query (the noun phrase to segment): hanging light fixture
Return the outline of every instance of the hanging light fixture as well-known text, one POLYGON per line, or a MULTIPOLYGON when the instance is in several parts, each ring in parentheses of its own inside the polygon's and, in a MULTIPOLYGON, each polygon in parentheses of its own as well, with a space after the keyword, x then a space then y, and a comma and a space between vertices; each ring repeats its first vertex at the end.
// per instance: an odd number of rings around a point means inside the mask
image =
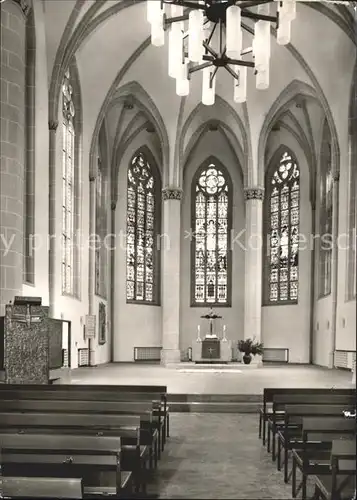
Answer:
POLYGON ((296 0, 147 0, 147 19, 151 26, 151 40, 153 45, 162 46, 165 42, 165 30, 168 30, 169 50, 168 72, 170 77, 175 78, 177 95, 186 97, 189 93, 190 77, 192 73, 202 70, 202 103, 206 105, 214 105, 217 71, 221 67, 230 73, 234 80, 233 98, 236 103, 246 102, 247 93, 247 68, 253 68, 256 78, 256 89, 263 90, 269 88, 271 47, 271 26, 274 22, 277 30, 277 44, 282 45, 289 44, 291 36, 291 23, 296 17, 296 0), (253 35, 252 47, 243 48, 243 30, 253 35), (277 3, 276 15, 271 15, 270 8, 273 2, 277 3), (254 20, 254 29, 243 23, 244 19, 254 20))

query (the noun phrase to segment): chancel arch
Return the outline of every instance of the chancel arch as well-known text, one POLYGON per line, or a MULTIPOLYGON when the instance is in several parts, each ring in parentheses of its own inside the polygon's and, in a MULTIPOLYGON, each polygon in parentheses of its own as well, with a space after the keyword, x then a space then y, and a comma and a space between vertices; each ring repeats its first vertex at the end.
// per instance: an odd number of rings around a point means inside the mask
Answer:
MULTIPOLYGON (((285 127, 275 127, 268 137, 265 176, 265 192, 263 207, 263 243, 262 266, 262 340, 268 348, 288 348, 292 362, 309 362, 311 347, 311 321, 310 308, 313 297, 313 219, 314 213, 310 193, 310 187, 312 180, 311 166, 305 150, 295 136, 285 127), (272 182, 277 171, 279 180, 284 172, 289 173, 286 177, 289 196, 284 200, 284 193, 278 189, 279 197, 272 195, 275 186, 272 182), (287 236, 278 234, 278 238, 271 238, 272 226, 278 221, 278 231, 285 228, 283 217, 286 204, 288 205, 287 236), (285 270, 279 266, 285 262, 285 270), (287 250, 288 259, 284 259, 287 250), (278 208, 277 212, 270 209, 278 208), (294 185, 299 189, 292 189, 294 185)), ((283 183, 278 184, 283 187, 283 183)))
MULTIPOLYGON (((210 130, 206 128, 195 147, 194 154, 189 155, 183 170, 183 192, 181 206, 181 233, 180 286, 181 306, 180 316, 181 326, 180 344, 182 349, 193 342, 192 335, 196 336, 197 326, 201 324, 201 315, 205 314, 212 305, 222 317, 227 329, 227 334, 232 341, 238 339, 243 328, 244 312, 245 234, 245 212, 244 187, 239 160, 235 154, 234 149, 230 146, 226 135, 221 133, 219 129, 210 130), (224 184, 227 188, 227 192, 231 191, 228 203, 227 219, 221 218, 228 233, 227 265, 222 251, 222 268, 226 266, 227 286, 227 300, 223 297, 220 304, 217 299, 216 288, 213 289, 214 296, 209 295, 212 291, 209 281, 209 268, 207 273, 205 257, 209 257, 207 252, 204 259, 200 259, 196 226, 196 200, 197 194, 204 197, 200 190, 196 191, 200 181, 205 185, 206 173, 212 164, 215 170, 224 172, 224 184), (203 298, 199 296, 199 301, 195 300, 195 285, 202 287, 202 283, 197 283, 195 271, 196 257, 200 264, 200 271, 203 276, 203 298)), ((213 244, 212 258, 214 280, 219 272, 219 254, 218 233, 213 232, 214 236, 210 236, 210 228, 215 229, 216 218, 210 223, 207 209, 199 223, 211 226, 201 236, 201 240, 204 245, 207 237, 217 240, 213 244)), ((201 206, 208 208, 209 195, 201 206)), ((214 185, 218 180, 214 174, 211 179, 214 185)), ((202 323, 202 333, 204 333, 204 323, 202 323)), ((226 232, 221 232, 223 238, 226 232)))
POLYGON ((166 243, 160 239, 162 205, 161 200, 162 178, 162 167, 160 145, 155 132, 139 127, 137 135, 133 134, 132 141, 122 150, 117 162, 115 219, 114 230, 115 235, 114 252, 114 265, 115 271, 112 290, 115 303, 113 315, 113 326, 116 331, 131 331, 130 343, 124 336, 113 336, 113 351, 114 359, 133 360, 133 346, 140 346, 143 341, 147 345, 160 345, 161 339, 161 246, 166 243), (138 184, 132 184, 131 179, 135 182, 143 175, 143 167, 155 180, 152 187, 148 184, 149 176, 144 175, 144 193, 137 190, 138 184), (148 198, 143 199, 143 194, 149 195, 149 203, 154 202, 151 206, 146 211, 148 198), (146 274, 145 265, 149 263, 152 254, 152 266, 146 274), (146 324, 144 339, 139 324, 146 324), (149 247, 144 246, 147 233, 149 247), (135 177, 130 173, 137 167, 135 177), (136 221, 140 215, 140 224, 136 225, 136 221), (152 295, 145 293, 150 289, 152 290, 152 295), (147 228, 148 232, 143 235, 147 228))

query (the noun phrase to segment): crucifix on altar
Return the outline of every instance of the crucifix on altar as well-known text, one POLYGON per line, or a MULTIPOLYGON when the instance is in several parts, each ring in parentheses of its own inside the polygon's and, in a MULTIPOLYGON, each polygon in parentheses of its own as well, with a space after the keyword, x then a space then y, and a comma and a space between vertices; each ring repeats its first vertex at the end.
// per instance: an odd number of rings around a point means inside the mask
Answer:
POLYGON ((212 308, 211 306, 209 314, 203 315, 200 317, 209 321, 209 330, 207 334, 206 333, 206 338, 217 338, 215 323, 217 319, 222 319, 222 316, 218 315, 214 313, 212 308))
POLYGON ((205 328, 205 336, 203 340, 201 339, 200 332, 200 325, 198 325, 198 336, 192 350, 192 360, 196 362, 226 363, 232 360, 232 355, 231 342, 227 341, 226 334, 226 325, 223 326, 223 335, 218 335, 217 320, 223 319, 221 315, 215 313, 211 307, 208 313, 200 317, 208 322, 208 328, 205 328))

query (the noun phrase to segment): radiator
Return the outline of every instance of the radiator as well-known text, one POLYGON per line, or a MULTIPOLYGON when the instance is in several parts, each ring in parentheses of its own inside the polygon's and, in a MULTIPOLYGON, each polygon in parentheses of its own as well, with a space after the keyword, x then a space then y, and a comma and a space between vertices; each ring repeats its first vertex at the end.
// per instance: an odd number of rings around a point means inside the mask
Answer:
POLYGON ((262 359, 263 362, 267 362, 288 363, 289 361, 289 349, 285 348, 264 348, 262 359))
POLYGON ((162 347, 134 347, 134 360, 135 362, 146 361, 160 361, 161 357, 161 353, 162 347))
POLYGON ((356 352, 354 351, 350 351, 336 350, 334 354, 334 365, 336 368, 340 368, 353 370, 355 368, 356 360, 356 352))
POLYGON ((67 349, 62 349, 62 366, 67 368, 68 366, 69 368, 68 351, 67 349))
POLYGON ((78 349, 78 367, 85 367, 89 366, 89 352, 88 348, 80 348, 82 349, 78 349))

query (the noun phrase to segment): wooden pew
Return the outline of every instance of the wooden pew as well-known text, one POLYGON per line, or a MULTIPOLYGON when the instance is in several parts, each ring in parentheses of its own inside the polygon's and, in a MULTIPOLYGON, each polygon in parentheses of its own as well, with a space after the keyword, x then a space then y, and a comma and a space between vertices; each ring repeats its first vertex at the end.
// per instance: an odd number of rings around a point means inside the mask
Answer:
POLYGON ((356 428, 355 422, 341 417, 336 418, 330 417, 305 417, 302 423, 302 441, 298 448, 293 448, 292 453, 292 495, 295 499, 301 489, 302 495, 302 499, 305 500, 307 494, 306 489, 308 476, 331 474, 330 463, 330 457, 332 446, 332 441, 335 439, 348 438, 354 436, 356 428), (297 470, 299 469, 301 476, 301 481, 297 486, 297 470))
POLYGON ((270 444, 272 444, 272 460, 275 461, 276 457, 276 435, 278 428, 278 423, 282 421, 284 417, 285 407, 288 405, 339 405, 344 406, 344 409, 350 408, 355 406, 355 394, 352 390, 349 394, 331 392, 324 394, 301 394, 277 395, 273 397, 273 402, 272 413, 268 418, 268 429, 267 450, 270 451, 270 444))
POLYGON ((351 395, 354 393, 354 389, 338 389, 330 388, 332 389, 322 388, 265 388, 263 395, 263 405, 259 412, 259 438, 263 437, 263 445, 265 445, 266 439, 266 425, 269 417, 272 413, 272 408, 273 400, 274 396, 285 395, 289 395, 291 394, 299 396, 300 395, 310 395, 308 394, 317 395, 322 395, 330 393, 336 393, 344 395, 351 395))
POLYGON ((319 500, 351 500, 356 492, 356 440, 340 440, 333 440, 331 452, 331 474, 315 476, 315 488, 314 499, 319 500))
MULTIPOLYGON (((166 436, 169 436, 169 408, 167 404, 167 386, 143 385, 70 385, 66 384, 50 385, 27 385, 25 390, 22 384, 0 384, 0 395, 2 392, 9 394, 14 391, 16 392, 16 398, 22 399, 31 397, 31 393, 34 393, 34 399, 53 399, 57 397, 60 399, 78 399, 77 394, 86 394, 86 400, 90 400, 91 394, 100 392, 99 400, 96 393, 93 396, 93 400, 128 401, 152 401, 157 408, 157 403, 161 403, 162 410, 165 417, 164 425, 165 429, 163 442, 165 442, 166 436), (61 397, 62 392, 66 392, 66 398, 61 397)), ((14 399, 7 396, 3 399, 14 399)))
POLYGON ((40 412, 45 413, 49 412, 58 414, 65 413, 80 413, 114 415, 131 415, 140 417, 141 435, 141 444, 149 447, 151 467, 154 459, 156 466, 157 461, 160 457, 162 420, 160 411, 155 417, 150 403, 141 403, 137 402, 129 403, 125 402, 95 401, 56 400, 52 401, 48 400, 36 400, 32 399, 16 400, 3 400, 0 400, 0 412, 40 412))
POLYGON ((287 483, 289 479, 288 474, 288 462, 289 452, 293 447, 296 449, 300 441, 301 442, 303 417, 314 417, 319 416, 321 420, 327 417, 339 417, 344 420, 343 411, 346 407, 342 405, 287 405, 285 408, 284 421, 282 425, 278 425, 277 437, 278 441, 277 460, 277 469, 281 471, 281 451, 284 450, 284 482, 287 483))
POLYGON ((83 492, 82 479, 78 478, 61 478, 39 477, 4 477, 0 479, 2 489, 1 493, 3 497, 16 498, 16 499, 39 498, 74 499, 83 499, 83 492))
MULTIPOLYGON (((28 408, 35 411, 31 402, 36 399, 38 411, 48 411, 48 407, 59 408, 55 410, 60 412, 63 407, 63 400, 68 404, 76 405, 80 400, 83 406, 90 401, 93 405, 93 409, 103 408, 107 411, 136 414, 152 411, 154 417, 152 426, 157 428, 157 437, 154 432, 153 439, 158 439, 158 443, 159 453, 164 450, 166 429, 165 422, 167 421, 168 415, 161 404, 155 405, 151 399, 147 400, 143 397, 143 400, 127 401, 124 393, 112 393, 108 390, 103 392, 99 390, 99 386, 94 386, 96 391, 91 391, 87 390, 83 392, 80 390, 82 386, 76 386, 76 391, 56 391, 53 393, 48 389, 44 391, 31 390, 22 388, 14 391, 8 390, 2 394, 2 401, 0 398, 0 409, 9 409, 3 406, 7 400, 21 401, 24 409, 27 401, 28 408), (111 403, 117 403, 118 410, 110 410, 111 403)), ((80 411, 74 409, 63 410, 65 411, 80 411)), ((75 386, 63 386, 66 388, 75 386)))
MULTIPOLYGON (((150 469, 153 465, 152 451, 145 445, 140 446, 140 417, 119 415, 93 414, 23 413, 0 413, 0 433, 13 433, 30 434, 28 433, 65 435, 69 434, 85 436, 85 435, 108 436, 120 437, 122 444, 121 450, 122 470, 132 471, 136 490, 146 492, 147 461, 150 460, 150 469)), ((155 450, 155 466, 157 462, 157 450, 155 450)))
POLYGON ((23 470, 26 469, 26 474, 31 476, 68 477, 77 477, 83 479, 84 493, 109 493, 121 496, 123 485, 127 483, 128 473, 122 476, 121 467, 121 437, 48 435, 34 434, 30 435, 22 434, 0 433, 0 446, 2 453, 2 470, 3 476, 23 476, 23 470), (108 484, 103 484, 104 479, 108 484), (111 473, 109 478, 107 473, 111 473))

